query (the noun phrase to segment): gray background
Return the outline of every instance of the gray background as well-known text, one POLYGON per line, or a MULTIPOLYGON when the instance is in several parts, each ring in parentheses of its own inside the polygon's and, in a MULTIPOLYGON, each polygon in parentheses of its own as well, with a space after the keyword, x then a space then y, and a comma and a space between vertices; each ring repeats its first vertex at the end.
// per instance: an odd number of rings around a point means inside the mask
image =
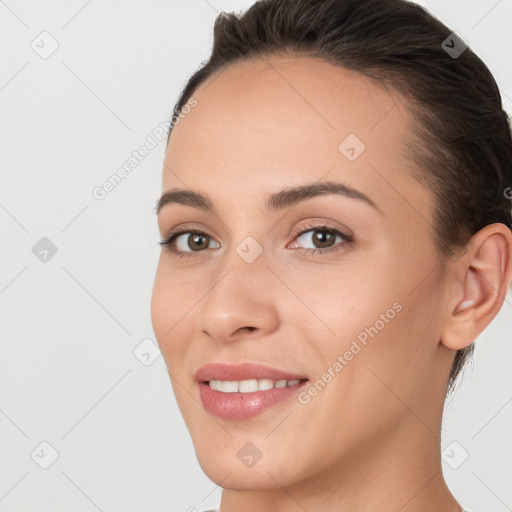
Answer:
MULTIPOLYGON (((164 363, 156 348, 150 318, 150 296, 159 252, 157 223, 153 208, 160 191, 160 178, 164 149, 163 139, 102 201, 92 193, 132 156, 171 114, 172 107, 187 77, 209 56, 214 18, 222 10, 244 10, 252 1, 191 0, 185 1, 43 1, 0 0, 0 106, 1 150, 0 225, 2 241, 0 284, 0 511, 190 511, 219 505, 221 490, 202 473, 174 398, 164 363)), ((475 512, 512 510, 512 375, 509 368, 512 357, 512 301, 510 294, 498 317, 478 339, 474 366, 470 367, 456 396, 447 404, 442 442, 446 480, 460 502, 475 512)), ((512 1, 418 1, 460 34, 491 69, 503 93, 505 108, 512 113, 511 31, 512 1)))

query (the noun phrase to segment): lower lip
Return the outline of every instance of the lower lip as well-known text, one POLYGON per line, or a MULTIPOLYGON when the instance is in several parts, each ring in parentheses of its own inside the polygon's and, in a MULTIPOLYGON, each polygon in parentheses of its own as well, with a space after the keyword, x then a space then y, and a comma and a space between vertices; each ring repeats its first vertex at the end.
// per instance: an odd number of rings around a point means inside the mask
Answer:
POLYGON ((253 417, 262 413, 274 405, 289 399, 296 394, 301 387, 308 383, 308 380, 304 380, 293 386, 286 386, 282 388, 273 388, 269 390, 259 391, 244 393, 239 392, 227 393, 212 389, 207 383, 203 382, 199 383, 200 396, 205 409, 214 416, 226 419, 245 419, 253 417))

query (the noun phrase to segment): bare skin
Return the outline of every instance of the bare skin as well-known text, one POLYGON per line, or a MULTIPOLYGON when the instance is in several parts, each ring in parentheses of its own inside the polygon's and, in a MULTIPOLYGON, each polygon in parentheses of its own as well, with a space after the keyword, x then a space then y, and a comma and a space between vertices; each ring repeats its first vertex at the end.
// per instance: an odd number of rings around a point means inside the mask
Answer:
POLYGON ((443 481, 440 454, 440 429, 445 392, 455 351, 471 344, 501 309, 512 274, 512 234, 504 224, 491 224, 473 236, 462 257, 448 261, 443 275, 433 239, 433 197, 430 190, 409 175, 412 164, 404 157, 403 142, 412 131, 406 99, 357 73, 315 59, 275 57, 236 64, 211 78, 193 95, 198 104, 175 126, 166 153, 161 191, 177 188, 196 190, 210 197, 217 214, 181 204, 168 204, 158 212, 160 236, 182 226, 207 234, 203 249, 194 252, 190 234, 181 235, 175 248, 193 255, 182 258, 163 246, 154 284, 151 309, 154 330, 170 375, 177 401, 193 440, 199 462, 208 477, 223 488, 220 512, 257 511, 308 512, 458 512, 462 509, 443 481), (359 334, 387 314, 383 327, 355 354, 307 404, 293 398, 245 421, 216 418, 204 411, 193 372, 208 361, 258 362, 305 375, 313 382, 322 377, 359 334), (315 197, 280 211, 265 212, 266 196, 284 188, 328 181, 343 183, 369 196, 377 208, 359 199, 332 194, 315 197), (332 252, 322 252, 312 235, 325 223, 352 237, 352 243, 332 234, 332 252), (351 162, 338 147, 350 133, 365 143, 365 150, 351 162), (249 264, 235 250, 250 235, 262 248, 261 255, 249 264), (249 441, 263 454, 260 460, 248 469, 236 454, 249 441), (295 228, 315 226, 300 236, 294 235, 295 228), (393 304, 401 306, 390 319, 393 304))

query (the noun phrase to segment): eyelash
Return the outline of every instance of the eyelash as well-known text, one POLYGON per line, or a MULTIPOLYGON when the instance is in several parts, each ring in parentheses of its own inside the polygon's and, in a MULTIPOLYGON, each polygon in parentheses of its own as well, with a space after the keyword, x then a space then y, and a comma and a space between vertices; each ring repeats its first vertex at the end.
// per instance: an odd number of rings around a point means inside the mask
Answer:
MULTIPOLYGON (((325 224, 317 225, 309 224, 296 229, 293 234, 295 239, 310 231, 326 231, 330 232, 336 236, 340 236, 343 240, 343 243, 334 246, 321 249, 298 248, 304 252, 312 256, 318 252, 322 254, 333 252, 341 249, 341 247, 354 242, 352 237, 333 227, 325 224)), ((207 233, 189 228, 183 228, 170 232, 165 238, 158 242, 161 246, 167 248, 179 257, 197 257, 200 253, 204 253, 204 250, 198 251, 178 251, 175 247, 175 242, 176 238, 183 234, 190 234, 205 235, 210 238, 207 233)))

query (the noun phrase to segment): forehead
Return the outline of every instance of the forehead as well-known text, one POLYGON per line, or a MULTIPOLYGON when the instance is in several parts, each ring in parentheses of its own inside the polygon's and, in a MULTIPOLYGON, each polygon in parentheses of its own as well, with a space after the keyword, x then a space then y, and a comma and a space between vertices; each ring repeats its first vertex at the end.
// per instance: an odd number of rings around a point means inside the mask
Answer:
POLYGON ((174 128, 167 149, 178 158, 182 146, 188 149, 200 147, 203 152, 208 151, 218 154, 226 150, 242 158, 257 151, 261 153, 295 151, 305 147, 313 150, 337 152, 339 143, 350 133, 356 134, 368 147, 399 146, 408 129, 409 113, 400 94, 355 71, 336 66, 319 59, 300 57, 275 57, 267 59, 255 59, 234 64, 209 77, 194 94, 197 104, 174 128))
POLYGON ((281 144, 296 142, 300 146, 305 140, 310 144, 318 143, 321 136, 329 138, 324 142, 337 141, 349 133, 357 133, 371 143, 374 137, 386 136, 388 143, 393 135, 401 139, 405 132, 409 114, 404 105, 400 105, 401 95, 358 72, 328 63, 320 59, 303 57, 274 57, 265 59, 255 59, 233 64, 209 77, 194 94, 197 105, 174 129, 170 140, 186 137, 189 133, 182 134, 187 124, 194 133, 194 137, 216 146, 228 143, 223 136, 229 132, 232 143, 245 142, 244 146, 253 139, 255 145, 266 136, 277 137, 281 144))
POLYGON ((404 170, 413 166, 404 155, 404 139, 411 134, 413 121, 405 100, 400 93, 358 72, 331 64, 320 59, 307 57, 273 57, 265 59, 254 59, 230 65, 211 76, 192 94, 197 104, 183 116, 173 130, 166 153, 166 167, 174 172, 163 172, 163 190, 184 185, 214 195, 223 191, 261 193, 312 180, 337 179, 355 187, 372 191, 380 196, 384 182, 395 183, 395 190, 388 190, 390 201, 400 188, 403 194, 423 194, 423 190, 404 170), (344 153, 348 146, 355 146, 356 158, 351 160, 344 153))

